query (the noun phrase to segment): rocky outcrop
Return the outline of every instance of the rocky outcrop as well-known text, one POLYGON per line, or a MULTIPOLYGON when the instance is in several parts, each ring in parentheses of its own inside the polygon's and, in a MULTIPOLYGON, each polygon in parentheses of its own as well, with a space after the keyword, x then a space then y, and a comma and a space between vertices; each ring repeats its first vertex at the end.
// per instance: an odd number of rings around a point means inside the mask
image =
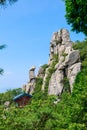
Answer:
POLYGON ((27 93, 32 94, 34 92, 36 79, 35 72, 35 66, 31 67, 31 69, 29 71, 29 82, 26 84, 22 86, 24 87, 22 87, 24 92, 27 93))
POLYGON ((73 84, 75 80, 77 74, 81 69, 80 55, 78 50, 73 50, 72 45, 72 41, 70 40, 70 36, 68 30, 64 29, 62 29, 57 32, 53 33, 53 34, 50 44, 50 48, 49 63, 48 61, 49 66, 46 70, 46 71, 43 81, 42 90, 44 90, 45 86, 46 79, 48 75, 49 71, 48 73, 50 67, 52 64, 54 60, 54 55, 58 55, 58 61, 56 65, 55 66, 55 70, 51 76, 51 78, 49 82, 48 90, 48 94, 51 95, 59 95, 63 92, 64 88, 64 84, 63 81, 65 77, 69 80, 70 87, 71 93, 73 89, 73 84))
POLYGON ((30 80, 35 79, 35 66, 32 66, 29 71, 29 80, 32 81, 30 80))
POLYGON ((44 68, 41 66, 40 66, 37 77, 44 78, 44 68))
MULTIPOLYGON (((57 32, 53 33, 52 40, 51 38, 50 45, 50 49, 49 60, 47 66, 46 64, 40 67, 38 73, 37 77, 41 78, 43 79, 42 90, 43 92, 45 89, 45 87, 48 87, 48 94, 51 95, 57 95, 57 96, 61 95, 63 91, 66 91, 64 81, 64 79, 67 79, 69 84, 69 91, 72 92, 73 90, 73 86, 77 73, 80 72, 81 68, 80 55, 78 50, 74 50, 72 46, 73 44, 74 43, 70 40, 70 36, 68 30, 64 29, 62 29, 57 32)), ((32 94, 34 91, 36 79, 35 74, 35 67, 33 66, 29 71, 29 82, 25 85, 23 86, 23 90, 27 93, 28 93, 32 94)), ((57 102, 58 102, 61 100, 59 99, 57 102)))

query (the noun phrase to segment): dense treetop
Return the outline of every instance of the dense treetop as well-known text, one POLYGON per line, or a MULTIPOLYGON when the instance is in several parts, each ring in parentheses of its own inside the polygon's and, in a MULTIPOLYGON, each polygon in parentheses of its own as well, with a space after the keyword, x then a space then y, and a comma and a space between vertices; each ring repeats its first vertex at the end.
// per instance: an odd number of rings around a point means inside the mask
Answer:
POLYGON ((87 0, 63 0, 65 1, 66 11, 66 15, 65 16, 68 24, 70 24, 72 28, 72 31, 76 31, 77 33, 82 32, 86 35, 87 35, 87 0))
POLYGON ((10 4, 11 4, 17 1, 18 0, 0 0, 0 5, 5 5, 9 3, 10 4))

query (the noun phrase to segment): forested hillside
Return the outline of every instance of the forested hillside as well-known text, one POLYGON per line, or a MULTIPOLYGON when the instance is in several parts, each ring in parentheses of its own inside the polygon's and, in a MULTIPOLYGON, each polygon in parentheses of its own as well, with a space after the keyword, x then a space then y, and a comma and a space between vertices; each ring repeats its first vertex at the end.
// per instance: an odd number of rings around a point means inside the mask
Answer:
MULTIPOLYGON (((47 86, 45 87, 45 91, 43 92, 41 91, 42 83, 43 82, 42 78, 37 78, 36 81, 36 85, 31 102, 29 102, 29 104, 23 108, 20 108, 16 107, 12 100, 14 96, 20 93, 22 91, 19 89, 15 90, 11 90, 5 93, 1 94, 0 95, 0 130, 86 130, 87 128, 87 39, 86 39, 82 42, 77 41, 73 46, 74 49, 79 49, 81 58, 82 66, 81 72, 79 72, 76 78, 74 85, 73 92, 71 93, 68 91, 64 91, 62 95, 60 97, 60 102, 56 104, 55 102, 56 102, 57 97, 52 95, 53 96, 48 96, 47 93, 47 86), (6 109, 4 106, 4 102, 7 101, 8 99, 11 103, 10 106, 6 109)), ((64 83, 67 89, 68 86, 68 83, 65 79, 64 83)), ((44 72, 47 66, 43 64, 44 72)), ((50 71, 50 72, 54 70, 54 69, 53 65, 52 68, 50 71)), ((47 80, 47 85, 48 85, 48 81, 50 77, 49 75, 49 77, 47 80)), ((55 64, 56 63, 52 64, 55 65, 55 64)))

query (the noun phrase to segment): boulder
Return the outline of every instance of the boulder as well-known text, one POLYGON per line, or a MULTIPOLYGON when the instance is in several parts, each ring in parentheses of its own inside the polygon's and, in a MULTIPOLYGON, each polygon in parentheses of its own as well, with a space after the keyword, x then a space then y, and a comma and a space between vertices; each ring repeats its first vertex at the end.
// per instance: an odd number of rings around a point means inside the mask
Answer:
POLYGON ((68 66, 70 66, 74 64, 75 64, 75 63, 80 61, 80 57, 79 50, 74 50, 70 52, 66 58, 65 62, 66 62, 68 66))
POLYGON ((5 107, 9 107, 10 105, 10 101, 6 101, 4 104, 5 107))
POLYGON ((60 102, 62 100, 58 99, 55 101, 54 100, 54 104, 56 104, 60 102))

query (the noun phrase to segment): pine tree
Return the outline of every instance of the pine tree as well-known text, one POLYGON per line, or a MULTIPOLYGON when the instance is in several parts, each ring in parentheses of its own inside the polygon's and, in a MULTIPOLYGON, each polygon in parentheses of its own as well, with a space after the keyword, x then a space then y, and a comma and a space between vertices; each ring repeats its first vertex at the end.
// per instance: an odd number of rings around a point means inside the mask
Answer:
POLYGON ((86 36, 87 34, 87 0, 63 0, 65 1, 66 11, 66 15, 65 16, 68 24, 71 25, 72 31, 76 31, 76 33, 83 32, 86 36))

